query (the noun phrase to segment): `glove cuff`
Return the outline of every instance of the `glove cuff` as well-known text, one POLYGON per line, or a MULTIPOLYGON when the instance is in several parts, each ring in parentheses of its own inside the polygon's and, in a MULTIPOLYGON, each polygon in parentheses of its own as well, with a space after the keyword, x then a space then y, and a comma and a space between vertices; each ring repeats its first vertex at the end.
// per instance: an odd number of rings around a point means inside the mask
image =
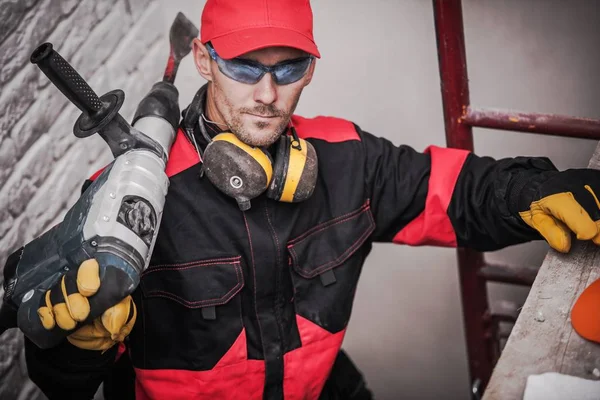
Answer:
POLYGON ((516 215, 520 212, 528 210, 533 201, 539 200, 539 190, 542 185, 551 178, 560 172, 555 170, 528 169, 517 173, 512 178, 508 186, 507 195, 508 208, 513 215, 516 215))

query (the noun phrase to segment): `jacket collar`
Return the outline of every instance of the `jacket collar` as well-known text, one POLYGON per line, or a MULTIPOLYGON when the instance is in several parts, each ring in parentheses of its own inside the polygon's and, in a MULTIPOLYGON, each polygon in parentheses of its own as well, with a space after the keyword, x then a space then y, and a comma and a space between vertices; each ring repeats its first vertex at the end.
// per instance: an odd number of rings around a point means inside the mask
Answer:
POLYGON ((205 111, 208 82, 198 90, 191 102, 186 109, 183 110, 181 126, 188 139, 193 143, 193 137, 195 139, 201 149, 204 149, 215 135, 224 131, 218 125, 207 122, 202 118, 205 111))

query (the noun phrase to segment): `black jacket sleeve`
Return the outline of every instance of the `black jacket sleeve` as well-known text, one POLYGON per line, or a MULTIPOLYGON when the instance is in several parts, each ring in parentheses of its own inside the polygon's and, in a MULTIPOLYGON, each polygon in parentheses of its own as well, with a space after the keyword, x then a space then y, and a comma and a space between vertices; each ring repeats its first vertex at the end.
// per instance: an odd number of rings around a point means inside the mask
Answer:
POLYGON ((422 153, 408 146, 396 146, 389 141, 362 131, 357 127, 365 155, 365 185, 377 226, 373 237, 374 241, 402 243, 412 245, 436 245, 454 247, 467 247, 482 251, 496 250, 513 244, 542 239, 537 232, 525 224, 518 215, 516 202, 523 188, 536 186, 550 175, 556 173, 556 167, 545 157, 519 157, 496 160, 489 157, 480 157, 466 151, 432 146, 422 153))
POLYGON ((406 145, 396 146, 386 139, 377 137, 363 131, 356 127, 359 133, 365 154, 365 183, 376 223, 376 229, 372 235, 376 242, 389 242, 393 240, 396 234, 424 211, 430 173, 431 159, 430 155, 418 152, 406 145))
POLYGON ((457 246, 467 247, 482 251, 489 251, 524 242, 543 239, 538 232, 528 226, 518 215, 517 206, 519 196, 524 187, 536 187, 550 175, 556 173, 556 168, 547 158, 537 157, 520 157, 495 160, 489 157, 479 157, 473 154, 469 154, 457 180, 448 210, 448 214, 457 235, 457 246))
MULTIPOLYGON (((108 376, 115 361, 118 349, 116 345, 104 352, 80 349, 70 343, 65 339, 59 346, 49 349, 41 349, 25 337, 25 349, 26 361, 29 377, 42 391, 50 400, 57 399, 92 399, 102 381, 108 376)), ((85 191, 93 181, 87 179, 82 186, 81 193, 85 191)))
POLYGON ((100 384, 109 374, 117 354, 118 346, 114 346, 105 352, 80 349, 72 345, 66 340, 57 347, 42 350, 25 337, 25 349, 26 361, 29 377, 42 391, 50 400, 57 399, 92 399, 100 384))

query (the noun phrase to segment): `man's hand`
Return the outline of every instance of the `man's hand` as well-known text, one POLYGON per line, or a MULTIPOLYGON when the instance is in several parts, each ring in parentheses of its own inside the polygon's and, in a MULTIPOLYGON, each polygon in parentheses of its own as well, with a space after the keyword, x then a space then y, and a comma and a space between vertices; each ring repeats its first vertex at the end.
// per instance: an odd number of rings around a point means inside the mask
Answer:
POLYGON ((107 350, 115 344, 124 341, 131 331, 134 325, 136 318, 136 307, 130 295, 121 301, 121 302, 105 311, 102 316, 95 319, 92 323, 85 325, 67 337, 70 343, 80 348, 90 350, 107 350))
MULTIPOLYGON (((91 259, 83 262, 76 271, 70 271, 62 277, 56 285, 47 291, 38 309, 38 314, 44 328, 48 330, 57 327, 64 330, 71 330, 75 328, 78 322, 84 321, 90 313, 90 306, 88 298, 96 293, 100 287, 99 266, 97 260, 91 259)), ((83 326, 67 337, 72 344, 82 349, 95 350, 107 350, 115 344, 124 340, 133 327, 136 319, 136 308, 131 296, 128 296, 118 304, 108 309, 91 323, 83 326)))
POLYGON ((591 169, 573 169, 557 173, 542 183, 534 194, 526 194, 519 199, 520 217, 531 227, 537 230, 555 250, 565 253, 569 251, 571 246, 571 232, 574 232, 578 240, 592 240, 595 244, 600 245, 600 177, 600 171, 591 169))

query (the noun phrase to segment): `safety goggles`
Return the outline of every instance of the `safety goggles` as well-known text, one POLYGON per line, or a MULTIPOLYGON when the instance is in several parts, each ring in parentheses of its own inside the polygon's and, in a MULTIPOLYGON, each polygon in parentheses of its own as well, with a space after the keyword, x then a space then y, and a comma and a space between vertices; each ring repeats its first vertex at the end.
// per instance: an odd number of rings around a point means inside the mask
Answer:
POLYGON ((208 42, 206 46, 211 57, 217 64, 221 72, 226 76, 241 83, 250 84, 255 84, 260 81, 266 73, 270 73, 275 83, 279 85, 285 85, 293 83, 301 79, 306 73, 313 60, 314 56, 309 56, 291 60, 287 60, 272 66, 266 66, 260 63, 254 61, 236 58, 230 60, 226 60, 219 57, 214 48, 208 42))

